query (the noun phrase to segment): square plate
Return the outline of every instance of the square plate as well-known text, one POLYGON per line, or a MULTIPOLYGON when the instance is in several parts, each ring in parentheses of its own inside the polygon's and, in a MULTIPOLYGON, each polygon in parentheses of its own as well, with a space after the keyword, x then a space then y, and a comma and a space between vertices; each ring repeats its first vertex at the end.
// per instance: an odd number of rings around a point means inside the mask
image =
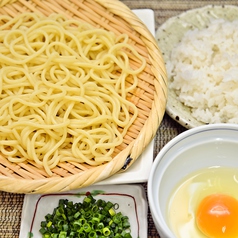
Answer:
POLYGON ((98 194, 93 197, 97 200, 101 199, 115 203, 119 203, 119 208, 116 212, 122 212, 122 214, 129 217, 129 221, 131 225, 131 234, 133 238, 147 238, 147 231, 148 227, 147 220, 148 206, 147 204, 145 192, 143 187, 139 185, 119 185, 115 186, 111 185, 96 185, 88 187, 63 193, 45 194, 35 194, 25 195, 22 212, 20 234, 19 238, 43 238, 39 231, 40 227, 41 221, 45 220, 45 216, 49 213, 52 214, 54 208, 58 206, 59 199, 67 199, 74 202, 82 202, 83 198, 88 191, 92 194, 98 194))
MULTIPOLYGON (((112 176, 111 177, 99 182, 98 184, 102 185, 103 184, 115 184, 134 183, 138 183, 147 182, 152 165, 153 161, 153 154, 154 140, 152 140, 134 164, 132 164, 130 168, 124 173, 119 173, 112 176)), ((144 23, 153 35, 155 35, 154 11, 150 9, 134 9, 136 10, 132 10, 144 23)))

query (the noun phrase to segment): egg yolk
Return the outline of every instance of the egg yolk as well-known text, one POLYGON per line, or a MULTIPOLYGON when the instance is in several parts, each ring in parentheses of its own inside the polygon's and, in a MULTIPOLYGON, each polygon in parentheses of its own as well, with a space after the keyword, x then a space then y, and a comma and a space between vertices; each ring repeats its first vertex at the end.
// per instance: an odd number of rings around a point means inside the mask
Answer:
POLYGON ((197 225, 201 232, 205 235, 210 238, 238 238, 238 201, 234 198, 230 196, 222 194, 213 194, 204 198, 199 205, 196 215, 196 219, 197 225))

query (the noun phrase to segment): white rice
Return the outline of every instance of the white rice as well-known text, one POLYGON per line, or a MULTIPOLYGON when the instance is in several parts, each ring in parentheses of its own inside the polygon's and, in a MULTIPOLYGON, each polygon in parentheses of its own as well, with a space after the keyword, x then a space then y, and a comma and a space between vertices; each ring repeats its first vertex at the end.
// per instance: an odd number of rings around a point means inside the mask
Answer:
POLYGON ((238 123, 238 21, 229 22, 221 19, 212 20, 210 25, 206 28, 201 30, 195 29, 187 32, 180 43, 171 51, 171 61, 166 64, 168 76, 172 78, 171 89, 175 90, 180 100, 187 106, 191 107, 193 117, 205 123, 217 123, 221 122, 238 123))

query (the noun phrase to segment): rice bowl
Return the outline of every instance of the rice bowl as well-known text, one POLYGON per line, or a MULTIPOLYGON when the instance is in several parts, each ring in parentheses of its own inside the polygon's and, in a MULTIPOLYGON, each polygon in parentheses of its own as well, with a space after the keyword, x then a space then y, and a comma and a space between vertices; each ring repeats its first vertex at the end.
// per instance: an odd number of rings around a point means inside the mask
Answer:
POLYGON ((169 80, 169 95, 166 110, 168 114, 186 128, 190 128, 205 124, 224 123, 238 123, 238 81, 235 76, 238 75, 238 14, 238 8, 234 6, 207 6, 202 8, 191 10, 170 19, 166 22, 157 30, 156 35, 157 41, 163 53, 169 80))

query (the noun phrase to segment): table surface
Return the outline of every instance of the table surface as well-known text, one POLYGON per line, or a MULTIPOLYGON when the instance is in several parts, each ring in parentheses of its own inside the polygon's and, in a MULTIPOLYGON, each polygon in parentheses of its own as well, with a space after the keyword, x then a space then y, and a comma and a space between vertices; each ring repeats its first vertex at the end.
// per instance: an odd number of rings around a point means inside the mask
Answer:
MULTIPOLYGON (((155 30, 164 22, 169 18, 189 9, 196 8, 211 4, 218 5, 238 5, 238 1, 235 0, 231 1, 221 1, 215 0, 211 1, 201 0, 120 0, 124 3, 131 9, 150 9, 154 10, 155 18, 155 30)), ((0 192, 0 237, 3 238, 12 237, 19 237, 21 218, 21 212, 24 196, 25 195, 19 194, 13 194, 4 192, 0 192)), ((154 152, 154 159, 158 153, 164 145, 176 136, 186 130, 176 122, 172 120, 166 113, 155 137, 154 152)), ((148 217, 148 238, 160 238, 156 230, 149 210, 148 217)), ((144 186, 146 189, 146 182, 144 186)))

